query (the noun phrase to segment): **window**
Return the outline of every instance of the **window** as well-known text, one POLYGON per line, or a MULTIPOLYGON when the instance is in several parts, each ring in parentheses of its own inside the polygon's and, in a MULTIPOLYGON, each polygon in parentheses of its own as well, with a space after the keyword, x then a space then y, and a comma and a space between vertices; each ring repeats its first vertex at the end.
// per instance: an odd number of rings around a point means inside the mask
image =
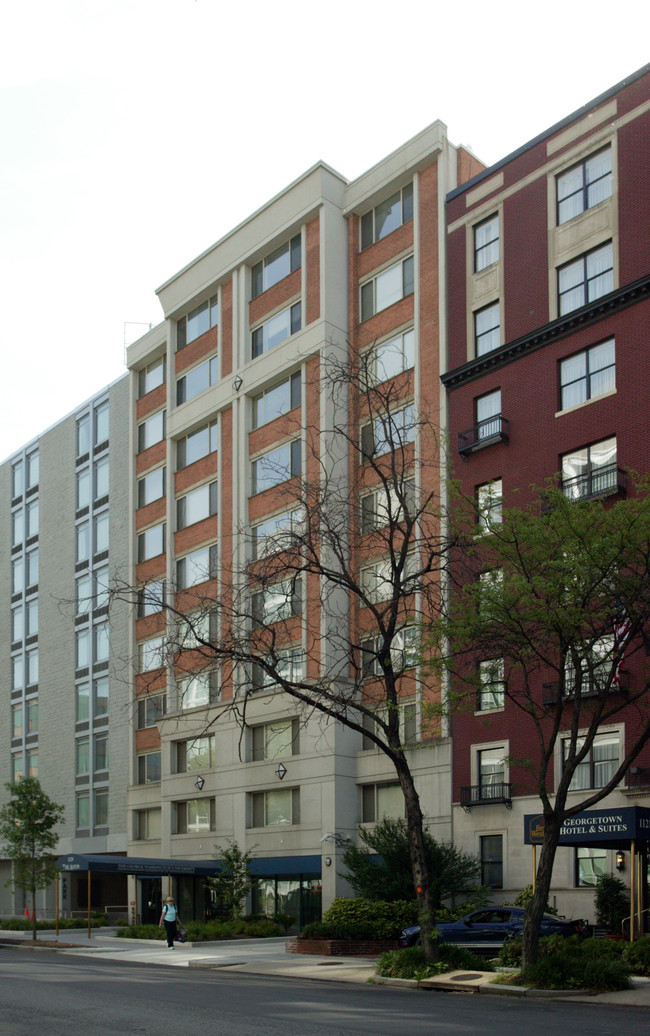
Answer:
POLYGON ((103 622, 93 626, 94 663, 100 663, 108 661, 109 657, 109 622, 103 622))
POLYGON ((38 732, 39 727, 38 718, 39 708, 37 700, 32 699, 28 701, 26 706, 27 714, 27 733, 32 734, 38 732))
POLYGON ((250 798, 250 827, 260 827, 300 824, 300 794, 298 788, 283 788, 281 789, 251 793, 250 798))
POLYGON ((276 314, 261 325, 252 331, 252 357, 255 358, 286 340, 289 336, 298 332, 301 327, 301 303, 298 302, 276 314))
MULTIPOLYGON (((300 682, 303 678, 303 656, 301 648, 291 648, 277 651, 274 660, 268 659, 279 676, 286 680, 300 682)), ((252 691, 259 691, 276 687, 276 682, 262 665, 255 663, 252 667, 252 691)))
POLYGON ((496 525, 502 522, 502 479, 497 479, 477 487, 477 512, 479 531, 486 532, 496 525))
POLYGON ((90 472, 88 468, 76 473, 76 506, 77 510, 89 507, 90 501, 90 472))
POLYGON ((38 548, 35 548, 26 554, 26 566, 27 570, 26 585, 28 590, 37 586, 38 582, 39 562, 38 548))
POLYGON ((195 833, 205 831, 215 830, 216 820, 215 803, 214 799, 202 798, 175 803, 176 828, 175 834, 195 833))
POLYGON ((89 792, 82 792, 76 794, 76 829, 89 829, 90 825, 90 797, 89 792))
POLYGON ((12 690, 17 690, 22 689, 24 685, 25 671, 24 660, 22 654, 13 656, 11 660, 12 670, 12 690))
POLYGON ((109 689, 109 684, 108 677, 102 677, 94 681, 94 714, 96 717, 108 715, 109 689))
POLYGON ((109 403, 106 401, 95 407, 94 414, 94 444, 95 448, 108 442, 109 436, 109 403))
POLYGON ((409 554, 400 576, 396 569, 397 559, 393 563, 390 557, 379 560, 368 566, 361 569, 361 588, 368 602, 377 603, 391 598, 396 589, 401 597, 416 591, 416 582, 413 578, 417 563, 415 554, 409 554))
POLYGON ((504 679, 504 664, 502 659, 494 659, 479 662, 479 685, 480 683, 478 706, 478 711, 497 709, 502 709, 504 705, 505 690, 504 679))
POLYGON ((393 523, 400 523, 404 518, 404 506, 399 498, 401 496, 412 518, 415 506, 415 479, 409 477, 396 486, 392 484, 383 485, 361 498, 361 531, 363 535, 393 523))
POLYGON ((616 438, 612 437, 562 456, 562 486, 564 494, 570 499, 586 499, 616 491, 618 484, 617 453, 616 438))
POLYGON ((479 357, 499 347, 501 343, 500 314, 500 303, 497 301, 475 312, 474 316, 475 324, 475 346, 476 356, 479 357))
POLYGON ((17 557, 11 561, 11 594, 15 595, 24 591, 25 587, 25 565, 22 557, 17 557))
POLYGON ((252 400, 252 428, 258 428, 295 408, 299 407, 301 403, 301 373, 297 372, 289 378, 260 394, 252 400))
POLYGON ((109 816, 108 809, 109 794, 107 789, 97 789, 94 793, 94 816, 95 828, 103 827, 108 827, 109 816))
POLYGON ((26 768, 27 776, 29 777, 38 778, 38 749, 32 749, 27 751, 26 752, 26 762, 27 766, 26 768))
MULTIPOLYGON (((391 648, 391 664, 394 672, 400 672, 417 664, 418 658, 419 642, 418 631, 411 627, 396 631, 392 639, 391 648)), ((362 669, 364 679, 383 675, 379 655, 383 642, 383 638, 372 638, 362 641, 361 646, 362 669)))
POLYGON ((216 295, 207 301, 199 305, 177 321, 177 350, 181 349, 202 335, 211 328, 217 326, 219 318, 218 297, 216 295))
POLYGON ((496 263, 500 259, 499 236, 499 216, 495 214, 474 227, 474 269, 477 273, 496 263))
POLYGON ((362 250, 387 236, 399 227, 413 219, 413 184, 410 183, 361 217, 361 246, 362 250))
POLYGON ((76 431, 77 457, 83 456, 89 453, 90 447, 90 415, 85 415, 77 420, 76 431))
POLYGON ((137 783, 140 784, 159 782, 161 778, 161 755, 160 751, 151 752, 137 755, 137 783))
POLYGON ((94 742, 94 767, 95 771, 103 771, 108 769, 109 762, 108 753, 108 733, 103 733, 95 735, 94 742))
POLYGON ((416 424, 414 404, 410 404, 404 407, 381 415, 375 418, 372 423, 364 425, 361 430, 361 440, 362 452, 364 459, 382 455, 414 441, 416 424))
POLYGON ((176 742, 176 772, 180 773, 211 769, 214 765, 214 736, 206 736, 186 741, 176 742))
POLYGON ((292 544, 295 536, 299 536, 301 532, 304 518, 303 510, 299 508, 294 510, 281 513, 265 520, 251 528, 252 546, 252 554, 254 560, 269 556, 289 548, 292 544))
MULTIPOLYGON (((605 687, 612 673, 615 657, 615 639, 613 634, 599 638, 592 644, 587 656, 581 658, 579 668, 581 672, 580 695, 595 694, 605 687)), ((577 675, 572 659, 567 657, 565 665, 565 693, 570 696, 576 692, 577 675)))
POLYGON ((25 634, 27 638, 33 637, 38 633, 39 617, 39 606, 37 597, 27 601, 25 608, 25 634))
POLYGON ((177 499, 177 529, 181 530, 217 513, 218 497, 217 491, 218 485, 216 481, 201 486, 191 491, 184 496, 177 499))
POLYGON ((20 738, 23 734, 23 709, 22 705, 16 705, 12 707, 12 738, 20 738))
POLYGON ((252 611, 254 623, 258 625, 266 625, 281 621, 300 614, 302 605, 301 582, 300 577, 268 586, 262 590, 252 595, 252 611))
POLYGON ((157 840, 161 838, 161 808, 153 808, 151 809, 141 810, 135 811, 135 825, 134 836, 136 840, 157 840))
POLYGON ((76 669, 87 668, 90 664, 90 632, 88 629, 76 630, 75 636, 76 644, 76 669))
MULTIPOLYGON (((570 791, 574 791, 603 788, 611 780, 619 766, 619 736, 617 732, 609 735, 601 734, 595 737, 592 745, 585 758, 576 768, 570 786, 570 791)), ((564 760, 565 762, 569 751, 569 739, 565 739, 563 745, 564 760)), ((578 740, 577 751, 581 744, 578 740)))
POLYGON ((372 352, 369 358, 369 368, 373 382, 380 383, 386 381, 407 370, 413 368, 415 360, 415 331, 411 329, 379 344, 372 352))
POLYGON ((252 727, 251 732, 251 752, 253 761, 269 760, 299 754, 299 724, 297 719, 284 719, 252 727))
POLYGON ((478 440, 485 440, 501 434, 501 390, 498 389, 479 397, 475 401, 476 413, 477 435, 478 440))
POLYGON ((560 362, 561 409, 572 407, 611 391, 615 388, 615 339, 610 339, 560 362))
POLYGON ((610 242, 557 269, 558 271, 558 298, 559 316, 564 315, 601 297, 612 291, 614 287, 612 242, 610 242))
POLYGON ((22 496, 24 492, 24 468, 22 460, 15 462, 12 466, 12 500, 22 496))
POLYGON ((197 365, 177 380, 176 385, 176 403, 179 405, 193 398, 219 381, 218 357, 215 355, 197 365))
POLYGON ((25 653, 27 680, 28 686, 36 685, 38 683, 39 673, 39 663, 38 648, 36 647, 29 650, 25 653))
POLYGON ((89 560, 90 548, 90 529, 88 521, 76 525, 76 559, 77 563, 89 560))
POLYGON ((179 680, 178 686, 179 692, 179 708, 183 711, 199 707, 203 707, 216 701, 219 696, 218 677, 215 671, 199 672, 179 680))
POLYGON ((137 729, 143 729, 156 726, 159 721, 165 712, 166 706, 166 698, 165 694, 158 694, 140 698, 137 700, 137 729))
POLYGON ((90 745, 89 736, 78 738, 75 743, 76 775, 87 775, 90 771, 90 745))
POLYGON ((186 436, 177 442, 177 470, 181 470, 217 450, 218 446, 218 425, 215 421, 186 436))
POLYGON ((503 888, 503 835, 493 835, 479 836, 480 854, 481 884, 489 888, 503 888))
POLYGON ((166 418, 166 411, 162 410, 147 419, 138 426, 138 452, 141 452, 161 441, 165 438, 166 418))
POLYGON ((24 637, 24 611, 22 605, 12 608, 12 634, 11 639, 14 643, 23 639, 24 637))
POLYGON ((251 493, 254 495, 274 486, 300 475, 302 470, 302 444, 300 439, 295 439, 271 450, 255 460, 251 464, 251 493))
POLYGON ((166 376, 166 361, 164 355, 139 371, 138 380, 138 396, 142 397, 161 385, 164 384, 166 376))
POLYGON ((94 531, 94 550, 95 556, 108 550, 109 542, 109 515, 107 511, 93 517, 94 531))
POLYGON ((607 850, 601 848, 585 847, 578 847, 575 851, 575 886, 595 888, 599 878, 607 873, 607 850))
POLYGON ((24 512, 22 508, 12 513, 12 546, 16 546, 22 543, 24 539, 25 526, 24 519, 24 512))
POLYGON ((159 613, 163 608, 166 600, 165 585, 163 580, 149 582, 139 590, 138 597, 138 617, 142 618, 150 615, 159 613))
POLYGON ((301 267, 301 235, 296 235, 290 241, 274 251, 261 261, 252 267, 252 297, 255 298, 293 272, 301 267))
POLYGON ((140 643, 139 648, 139 664, 140 672, 148 672, 160 668, 165 665, 165 650, 166 640, 163 634, 140 643))
POLYGON ((160 555, 164 553, 166 548, 166 526, 164 522, 153 526, 138 534, 138 564, 160 555))
POLYGON ((218 558, 217 547, 213 545, 202 548, 185 556, 177 561, 177 589, 185 589, 197 585, 217 575, 218 558))
POLYGON ((138 507, 143 507, 156 500, 161 498, 165 495, 166 487, 166 469, 164 466, 155 469, 147 474, 138 481, 138 507))
POLYGON ((487 799, 503 797, 503 784, 505 780, 505 768, 504 747, 481 750, 478 753, 478 768, 479 798, 482 802, 487 799))
POLYGON ((26 505, 26 535, 28 540, 38 535, 39 529, 39 500, 33 500, 26 505))
POLYGON ((35 451, 27 455, 26 462, 26 488, 28 491, 35 488, 38 484, 39 480, 39 454, 37 449, 35 451))
POLYGON ((76 685, 75 690, 75 716, 76 722, 88 721, 90 717, 90 685, 87 681, 76 685))
POLYGON ((411 256, 389 267, 361 286, 361 320, 364 321, 413 293, 414 289, 414 258, 411 256))
POLYGON ((110 598, 109 569, 107 565, 95 569, 94 576, 94 607, 96 611, 108 607, 110 598))
POLYGON ((404 797, 399 782, 387 782, 362 786, 362 822, 369 823, 381 820, 386 817, 399 818, 404 817, 405 811, 404 797))
POLYGON ((611 196, 612 190, 612 165, 611 148, 608 147, 579 163, 557 177, 557 221, 559 226, 611 196))
POLYGON ((109 496, 109 459, 107 456, 94 463, 95 501, 109 496))

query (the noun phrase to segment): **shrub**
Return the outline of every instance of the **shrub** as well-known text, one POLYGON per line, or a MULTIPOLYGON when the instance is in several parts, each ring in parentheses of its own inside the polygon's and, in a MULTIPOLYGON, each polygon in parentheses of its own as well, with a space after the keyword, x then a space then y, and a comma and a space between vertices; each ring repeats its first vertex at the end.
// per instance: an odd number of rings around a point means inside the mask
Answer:
POLYGON ((159 929, 157 925, 149 924, 141 925, 129 926, 125 928, 121 928, 117 933, 117 937, 123 938, 142 939, 150 939, 161 940, 166 937, 164 929, 159 929))
POLYGON ((276 937, 282 934, 282 927, 270 918, 266 919, 254 922, 247 923, 246 928, 246 935, 252 938, 276 937))
POLYGON ((448 970, 468 970, 493 971, 494 967, 490 961, 474 953, 470 950, 462 946, 450 943, 443 942, 439 944, 440 959, 446 964, 448 970))
MULTIPOLYGON (((272 920, 277 924, 281 926, 286 936, 289 930, 296 922, 296 916, 282 912, 278 912, 273 915, 272 920)), ((265 918, 260 918, 261 920, 265 918)))
POLYGON ((621 879, 612 875, 604 874, 599 876, 596 887, 595 901, 597 920, 598 925, 617 935, 621 934, 622 921, 629 916, 629 905, 625 886, 621 879))
POLYGON ((376 964, 376 973, 382 977, 420 980, 442 973, 447 970, 447 965, 442 961, 433 963, 427 962, 423 950, 419 947, 409 947, 409 948, 390 951, 381 954, 376 964))
POLYGON ((398 901, 394 902, 371 901, 362 899, 351 899, 337 898, 325 913, 316 931, 313 925, 307 925, 302 934, 308 937, 317 937, 340 938, 353 940, 372 939, 380 940, 389 939, 396 939, 403 928, 417 923, 417 906, 415 902, 398 901))
POLYGON ((629 970, 624 961, 583 952, 583 947, 567 945, 562 949, 541 953, 539 959, 522 974, 522 978, 525 983, 536 988, 553 989, 567 989, 584 988, 592 990, 607 991, 626 989, 630 987, 629 970))
POLYGON ((521 966, 523 941, 522 937, 516 937, 506 941, 501 948, 498 954, 498 961, 501 966, 517 968, 521 966))
POLYGON ((627 964, 632 974, 650 976, 650 936, 644 936, 632 943, 623 943, 610 940, 601 940, 620 950, 623 959, 627 964))

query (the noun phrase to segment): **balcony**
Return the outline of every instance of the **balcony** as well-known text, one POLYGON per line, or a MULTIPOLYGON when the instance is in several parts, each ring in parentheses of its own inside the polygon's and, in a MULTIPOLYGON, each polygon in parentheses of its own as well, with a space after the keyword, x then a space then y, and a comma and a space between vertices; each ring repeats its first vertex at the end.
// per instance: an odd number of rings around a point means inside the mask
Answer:
POLYGON ((646 768, 631 767, 628 772, 627 777, 627 790, 650 790, 650 769, 646 768))
MULTIPOLYGON (((558 681, 542 684, 542 706, 549 707, 556 705, 558 695, 558 681)), ((588 674, 584 674, 581 692, 581 698, 595 696, 605 689, 599 683, 597 679, 591 679, 588 674)), ((625 670, 619 670, 617 682, 612 681, 607 693, 626 693, 630 688, 629 672, 625 670)), ((573 697, 571 690, 571 683, 568 673, 566 681, 568 687, 564 695, 564 701, 569 702, 573 697)))
POLYGON ((512 809, 511 785, 508 781, 464 787, 460 788, 460 805, 468 813, 473 806, 504 804, 508 809, 512 809))
POLYGON ((458 434, 458 450, 461 455, 466 456, 478 450, 501 441, 509 441, 509 421, 500 414, 491 417, 478 423, 468 430, 458 434))
POLYGON ((613 464, 590 470, 572 479, 563 480, 562 489, 565 496, 571 500, 584 500, 618 494, 626 496, 627 480, 626 472, 613 464))

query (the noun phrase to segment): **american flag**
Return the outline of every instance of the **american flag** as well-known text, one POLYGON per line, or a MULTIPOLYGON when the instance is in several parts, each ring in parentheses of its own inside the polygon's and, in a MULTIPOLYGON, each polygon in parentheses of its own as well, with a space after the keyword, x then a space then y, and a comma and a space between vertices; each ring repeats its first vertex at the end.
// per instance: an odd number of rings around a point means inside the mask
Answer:
POLYGON ((612 679, 612 687, 620 687, 620 674, 625 644, 629 636, 631 625, 630 620, 624 611, 621 609, 614 621, 614 637, 613 656, 615 664, 614 673, 612 679))

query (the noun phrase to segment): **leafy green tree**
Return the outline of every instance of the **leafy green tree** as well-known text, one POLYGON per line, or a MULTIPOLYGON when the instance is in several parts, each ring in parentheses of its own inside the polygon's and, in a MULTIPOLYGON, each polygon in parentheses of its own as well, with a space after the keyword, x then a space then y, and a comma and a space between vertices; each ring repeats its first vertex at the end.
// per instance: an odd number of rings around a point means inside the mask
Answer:
POLYGON ((64 808, 51 800, 42 789, 38 779, 27 777, 5 786, 12 798, 0 810, 0 840, 4 846, 4 855, 13 861, 12 877, 6 882, 6 886, 14 886, 30 894, 32 903, 32 937, 36 941, 36 892, 49 886, 56 876, 54 853, 59 838, 54 829, 64 816, 64 808))
POLYGON ((544 818, 544 838, 539 859, 535 892, 525 922, 523 956, 525 968, 538 957, 539 926, 551 885, 552 870, 562 825, 567 818, 595 805, 615 789, 650 738, 650 702, 647 666, 638 666, 626 688, 624 667, 636 656, 644 659, 650 630, 650 483, 638 482, 627 499, 582 501, 567 498, 562 490, 546 487, 537 503, 526 509, 512 509, 477 530, 475 514, 466 517, 463 550, 456 553, 457 580, 449 613, 441 627, 453 648, 444 662, 452 672, 451 706, 475 710, 477 699, 486 691, 481 682, 481 660, 500 660, 498 696, 529 744, 536 746, 528 758, 509 760, 518 791, 538 794, 544 818), (617 760, 603 776, 603 786, 576 792, 572 784, 583 763, 588 762, 599 731, 626 713, 625 741, 617 760), (562 771, 555 778, 555 758, 562 758, 562 771))
MULTIPOLYGON (((395 902, 417 898, 412 871, 407 827, 403 819, 384 818, 373 828, 359 828, 359 835, 363 845, 362 849, 350 842, 342 855, 342 862, 347 869, 346 878, 357 896, 374 901, 395 902), (381 860, 374 859, 373 854, 378 854, 381 860)), ((424 829, 424 842, 427 864, 431 878, 431 892, 433 907, 438 910, 446 898, 473 892, 479 883, 479 863, 475 857, 453 846, 436 841, 429 831, 424 829)))
POLYGON ((207 879, 206 883, 216 894, 228 911, 230 917, 235 920, 242 915, 245 902, 248 893, 255 884, 255 878, 249 873, 249 865, 254 856, 253 850, 243 851, 237 842, 233 840, 228 840, 226 847, 221 850, 218 858, 221 864, 221 871, 215 876, 207 879))
POLYGON ((626 888, 622 880, 616 876, 608 874, 598 876, 595 895, 596 914, 598 925, 617 935, 621 934, 622 923, 630 914, 630 904, 626 888))

